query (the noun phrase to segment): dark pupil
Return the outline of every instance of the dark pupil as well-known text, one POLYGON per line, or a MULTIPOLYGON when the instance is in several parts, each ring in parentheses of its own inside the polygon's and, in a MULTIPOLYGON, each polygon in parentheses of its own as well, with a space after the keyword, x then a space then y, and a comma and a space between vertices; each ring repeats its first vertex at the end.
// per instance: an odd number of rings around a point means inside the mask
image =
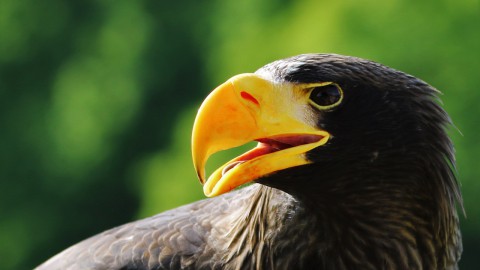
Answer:
POLYGON ((340 92, 337 87, 336 85, 330 84, 331 85, 321 86, 317 87, 313 89, 310 95, 310 99, 317 104, 321 106, 328 106, 336 103, 340 98, 340 92))

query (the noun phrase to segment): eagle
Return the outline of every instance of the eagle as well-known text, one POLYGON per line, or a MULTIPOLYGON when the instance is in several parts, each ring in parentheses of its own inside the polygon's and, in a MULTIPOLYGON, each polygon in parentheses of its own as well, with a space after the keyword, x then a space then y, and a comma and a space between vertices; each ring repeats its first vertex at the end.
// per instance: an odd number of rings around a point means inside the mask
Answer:
POLYGON ((271 62, 255 72, 234 76, 213 90, 201 105, 195 120, 192 135, 192 153, 194 166, 207 197, 212 197, 108 230, 70 247, 36 268, 40 270, 174 269, 457 269, 462 251, 462 246, 457 209, 463 209, 460 189, 455 173, 454 149, 447 133, 452 121, 439 102, 439 91, 420 79, 376 62, 354 57, 331 54, 304 54, 271 62), (209 175, 204 170, 209 157, 217 152, 253 142, 259 143, 253 149, 231 160, 209 175))

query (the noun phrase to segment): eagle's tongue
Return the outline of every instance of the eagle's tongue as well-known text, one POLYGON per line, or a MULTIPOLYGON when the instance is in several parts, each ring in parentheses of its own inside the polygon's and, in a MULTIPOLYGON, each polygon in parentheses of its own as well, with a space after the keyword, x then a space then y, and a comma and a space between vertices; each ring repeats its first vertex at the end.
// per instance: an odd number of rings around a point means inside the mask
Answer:
POLYGON ((222 171, 222 175, 225 175, 228 171, 245 162, 253 159, 257 157, 275 152, 289 148, 318 141, 324 137, 316 135, 284 135, 282 136, 277 136, 270 138, 265 138, 257 139, 258 143, 255 148, 245 153, 238 157, 233 161, 229 164, 224 167, 222 171))

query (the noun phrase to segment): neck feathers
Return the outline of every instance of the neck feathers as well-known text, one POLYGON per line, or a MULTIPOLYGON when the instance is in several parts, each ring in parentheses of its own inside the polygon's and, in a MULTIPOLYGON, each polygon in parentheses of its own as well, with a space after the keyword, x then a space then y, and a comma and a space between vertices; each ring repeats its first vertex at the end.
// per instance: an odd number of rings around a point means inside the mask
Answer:
MULTIPOLYGON (((391 192, 366 188, 370 195, 365 197, 353 195, 342 202, 336 202, 329 205, 312 203, 296 198, 276 189, 259 185, 247 189, 250 195, 242 197, 246 204, 240 208, 236 209, 235 214, 223 236, 226 241, 222 248, 226 251, 224 258, 224 269, 456 269, 461 251, 461 242, 457 216, 453 205, 448 207, 448 218, 442 218, 445 222, 439 222, 439 217, 431 212, 439 206, 434 201, 425 199, 426 194, 411 192, 394 192, 394 186, 385 187, 391 192)), ((396 182, 389 181, 390 185, 396 182)))

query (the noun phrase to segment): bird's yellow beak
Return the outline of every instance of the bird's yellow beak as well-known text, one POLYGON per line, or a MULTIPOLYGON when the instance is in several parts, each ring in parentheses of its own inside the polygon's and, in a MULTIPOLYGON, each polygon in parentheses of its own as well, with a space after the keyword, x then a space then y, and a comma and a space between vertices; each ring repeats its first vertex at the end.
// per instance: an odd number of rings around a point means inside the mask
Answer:
POLYGON ((308 103, 308 97, 305 91, 290 84, 276 84, 253 74, 243 74, 234 77, 218 87, 206 98, 199 110, 194 124, 192 138, 192 148, 193 162, 199 178, 204 185, 204 192, 206 196, 212 197, 229 191, 243 184, 253 181, 271 173, 285 169, 310 163, 304 154, 308 151, 326 143, 330 136, 328 132, 318 129, 309 119, 306 107, 308 103), (219 168, 205 181, 205 166, 208 158, 214 153, 242 145, 252 141, 259 141, 257 147, 240 156, 233 159, 219 168))

